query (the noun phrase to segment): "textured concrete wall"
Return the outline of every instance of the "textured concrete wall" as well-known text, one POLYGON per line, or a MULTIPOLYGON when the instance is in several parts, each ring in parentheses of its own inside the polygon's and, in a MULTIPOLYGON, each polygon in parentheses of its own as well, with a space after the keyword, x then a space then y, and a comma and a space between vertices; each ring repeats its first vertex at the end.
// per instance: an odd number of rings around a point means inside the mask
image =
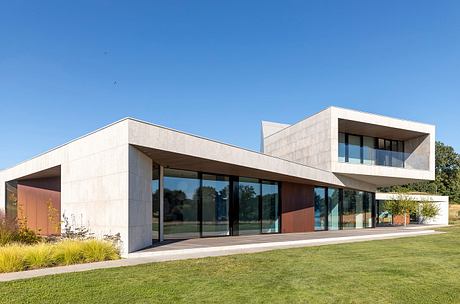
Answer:
POLYGON ((270 155, 278 157, 309 166, 326 170, 331 170, 331 150, 332 146, 331 119, 330 109, 325 110, 269 136, 264 138, 264 153, 270 155))
POLYGON ((129 251, 128 233, 129 199, 128 193, 129 185, 128 162, 127 123, 121 122, 70 144, 67 146, 68 160, 61 165, 61 189, 62 193, 61 202, 62 214, 67 217, 71 225, 77 227, 86 227, 98 236, 120 233, 123 244, 123 251, 129 251))
POLYGON ((131 251, 147 247, 152 245, 152 190, 151 186, 152 180, 152 160, 133 146, 129 146, 129 243, 128 247, 131 251))
POLYGON ((404 145, 405 153, 408 153, 405 163, 405 168, 408 169, 426 170, 430 170, 430 157, 429 157, 431 150, 431 135, 427 135, 405 141, 404 145))

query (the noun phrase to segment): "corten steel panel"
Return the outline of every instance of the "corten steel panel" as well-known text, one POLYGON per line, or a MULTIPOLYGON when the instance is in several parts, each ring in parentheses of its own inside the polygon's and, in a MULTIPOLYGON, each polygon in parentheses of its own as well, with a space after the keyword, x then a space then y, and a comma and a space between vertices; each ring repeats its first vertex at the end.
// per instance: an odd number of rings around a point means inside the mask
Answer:
POLYGON ((283 182, 281 189, 282 213, 282 227, 281 231, 284 233, 295 232, 309 232, 314 231, 314 186, 302 184, 283 182))
POLYGON ((60 189, 60 180, 59 176, 54 178, 48 178, 18 181, 17 192, 18 190, 18 220, 27 222, 27 227, 42 235, 51 235, 60 233, 61 196, 60 189))

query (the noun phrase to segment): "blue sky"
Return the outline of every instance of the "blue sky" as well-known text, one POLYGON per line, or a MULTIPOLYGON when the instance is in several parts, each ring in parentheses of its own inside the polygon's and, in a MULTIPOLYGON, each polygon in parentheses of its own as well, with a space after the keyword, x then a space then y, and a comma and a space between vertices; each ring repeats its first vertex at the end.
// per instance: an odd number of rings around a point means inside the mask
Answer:
POLYGON ((460 114, 460 1, 157 1, 0 1, 0 131, 1 137, 0 168, 5 168, 121 118, 129 116, 255 150, 259 150, 260 120, 292 123, 331 105, 339 106, 430 123, 437 124, 437 138, 460 151, 460 139, 458 135, 460 114))

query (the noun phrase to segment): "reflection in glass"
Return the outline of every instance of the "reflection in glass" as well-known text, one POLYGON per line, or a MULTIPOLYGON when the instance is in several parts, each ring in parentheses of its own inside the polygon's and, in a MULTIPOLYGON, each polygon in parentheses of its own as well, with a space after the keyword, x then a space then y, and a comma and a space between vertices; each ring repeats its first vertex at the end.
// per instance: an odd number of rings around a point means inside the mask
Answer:
POLYGON ((355 218, 356 210, 356 197, 355 192, 357 191, 351 190, 344 190, 343 201, 343 208, 342 223, 343 229, 354 229, 356 226, 356 216, 355 218))
POLYGON ((361 191, 354 191, 355 195, 356 213, 355 217, 356 217, 355 221, 356 225, 355 228, 359 229, 364 227, 365 218, 364 209, 364 199, 363 201, 364 193, 361 191))
POLYGON ((326 198, 326 188, 320 187, 316 187, 314 191, 315 213, 315 230, 325 230, 326 228, 327 211, 326 198))
POLYGON ((159 219, 160 208, 159 177, 159 172, 158 168, 153 170, 152 181, 152 238, 155 242, 159 240, 159 224, 160 226, 159 219))
POLYGON ((338 230, 340 225, 340 212, 339 208, 340 204, 340 190, 335 188, 328 188, 328 229, 331 230, 338 230))
POLYGON ((348 162, 351 163, 361 163, 361 137, 359 136, 352 135, 348 135, 348 162))
POLYGON ((229 227, 229 178, 225 176, 220 176, 203 174, 202 181, 202 230, 203 236, 216 236, 229 235, 230 232, 229 227))
POLYGON ((372 210, 373 204, 373 198, 372 193, 364 192, 363 202, 364 214, 365 221, 364 226, 364 228, 372 228, 373 226, 372 210))
POLYGON ((243 178, 239 177, 239 234, 243 235, 260 234, 259 208, 260 184, 257 179, 243 178))
POLYGON ((262 184, 262 233, 272 233, 279 232, 279 203, 278 182, 273 182, 263 181, 262 184))
POLYGON ((390 140, 365 136, 353 135, 345 133, 339 133, 339 155, 338 160, 339 162, 360 163, 371 165, 376 165, 398 167, 403 168, 405 160, 409 154, 404 152, 404 141, 390 140))
POLYGON ((164 235, 165 239, 184 239, 200 237, 199 221, 198 214, 200 181, 196 172, 170 169, 165 169, 164 175, 164 235))
POLYGON ((7 182, 6 185, 6 195, 5 216, 6 216, 8 220, 13 222, 17 220, 18 204, 17 182, 7 182))
POLYGON ((376 155, 375 146, 375 139, 372 137, 363 136, 363 163, 369 165, 375 165, 375 159, 376 155))
POLYGON ((339 162, 346 162, 346 141, 345 136, 347 136, 343 133, 339 133, 339 162))
POLYGON ((376 200, 377 227, 378 226, 391 226, 393 221, 392 215, 385 207, 385 200, 376 200))

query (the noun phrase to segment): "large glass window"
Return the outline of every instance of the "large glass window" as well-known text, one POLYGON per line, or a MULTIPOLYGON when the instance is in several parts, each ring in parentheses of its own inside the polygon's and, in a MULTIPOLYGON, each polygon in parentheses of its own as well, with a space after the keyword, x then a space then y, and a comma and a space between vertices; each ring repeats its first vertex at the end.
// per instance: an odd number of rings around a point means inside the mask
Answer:
POLYGON ((165 169, 164 175, 164 235, 165 239, 184 239, 200 237, 200 229, 198 213, 200 190, 200 179, 198 179, 198 173, 189 171, 169 169, 165 169))
POLYGON ((328 194, 328 229, 331 230, 338 230, 340 227, 340 190, 335 188, 328 188, 327 192, 328 194))
POLYGON ((351 163, 361 163, 361 137, 359 136, 352 135, 348 135, 348 162, 351 163))
POLYGON ((339 133, 339 162, 346 162, 346 134, 343 133, 339 133))
POLYGON ((375 223, 379 226, 391 226, 393 221, 392 215, 385 207, 385 200, 376 200, 376 205, 377 223, 375 223))
POLYGON ((262 184, 262 233, 274 233, 279 232, 279 203, 278 182, 273 182, 263 181, 262 184))
POLYGON ((347 134, 345 133, 339 133, 339 153, 338 160, 339 162, 360 163, 370 165, 375 165, 399 167, 404 167, 404 162, 406 158, 406 154, 404 151, 404 141, 390 140, 365 136, 347 134))
POLYGON ((363 200, 364 216, 365 220, 364 224, 364 228, 369 228, 373 227, 373 219, 372 215, 373 203, 373 197, 372 193, 365 192, 364 195, 363 200))
POLYGON ((375 159, 376 155, 375 146, 375 138, 371 137, 364 136, 363 139, 363 163, 369 165, 375 165, 375 159))
POLYGON ((159 228, 160 222, 159 224, 160 203, 159 182, 159 172, 158 168, 153 170, 152 183, 152 238, 155 242, 159 240, 159 228))
POLYGON ((260 188, 260 184, 257 179, 243 178, 239 178, 239 228, 239 234, 242 235, 259 234, 261 230, 260 224, 259 209, 260 188))
POLYGON ((5 214, 9 221, 17 221, 18 203, 17 182, 8 182, 5 184, 6 188, 6 205, 5 214))
POLYGON ((364 192, 360 191, 354 191, 355 197, 356 208, 355 223, 356 223, 355 228, 359 229, 364 227, 365 220, 364 205, 364 192))
POLYGON ((202 232, 203 236, 215 236, 228 235, 230 234, 229 225, 229 189, 230 185, 228 177, 222 176, 203 174, 202 181, 202 232))
POLYGON ((355 191, 351 190, 344 190, 343 201, 343 202, 342 225, 343 229, 354 229, 356 226, 356 198, 355 191))
POLYGON ((326 230, 327 214, 326 188, 320 187, 316 187, 314 190, 315 213, 315 230, 326 230))

